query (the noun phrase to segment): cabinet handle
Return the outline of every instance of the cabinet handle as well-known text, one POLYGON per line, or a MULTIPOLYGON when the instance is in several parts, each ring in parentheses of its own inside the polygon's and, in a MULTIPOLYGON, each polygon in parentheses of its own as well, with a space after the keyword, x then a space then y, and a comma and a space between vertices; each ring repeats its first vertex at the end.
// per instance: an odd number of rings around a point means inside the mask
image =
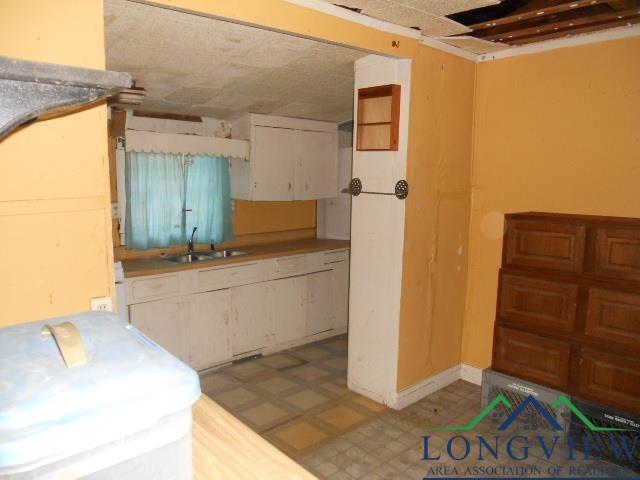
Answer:
POLYGON ((288 189, 290 192, 292 188, 292 184, 290 181, 288 184, 288 189))

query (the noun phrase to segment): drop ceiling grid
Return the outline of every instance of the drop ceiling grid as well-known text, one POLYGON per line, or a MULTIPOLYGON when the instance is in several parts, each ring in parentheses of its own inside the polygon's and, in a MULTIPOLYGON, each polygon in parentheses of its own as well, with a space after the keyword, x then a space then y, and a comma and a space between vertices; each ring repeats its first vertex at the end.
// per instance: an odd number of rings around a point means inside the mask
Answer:
POLYGON ((352 119, 353 91, 353 62, 367 53, 269 31, 121 0, 104 0, 107 68, 130 72, 139 85, 147 89, 147 97, 141 109, 226 118, 247 111, 280 115, 298 116, 339 122, 352 119))

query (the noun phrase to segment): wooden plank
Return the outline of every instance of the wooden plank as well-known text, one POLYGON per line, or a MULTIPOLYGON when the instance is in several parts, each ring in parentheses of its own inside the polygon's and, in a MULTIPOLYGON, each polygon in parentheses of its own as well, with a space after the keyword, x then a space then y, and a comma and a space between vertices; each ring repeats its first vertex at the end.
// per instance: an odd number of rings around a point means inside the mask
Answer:
POLYGON ((264 479, 283 480, 312 480, 317 478, 257 434, 208 397, 203 394, 193 406, 193 447, 194 479, 199 480, 224 479, 247 480, 264 479))
POLYGON ((184 115, 171 113, 161 112, 156 112, 140 110, 134 110, 133 113, 134 116, 141 117, 176 120, 191 122, 202 123, 202 117, 198 116, 188 115, 184 115))
POLYGON ((529 20, 539 18, 546 16, 583 8, 601 4, 608 4, 608 0, 575 0, 577 1, 563 3, 563 4, 539 10, 533 10, 529 12, 524 12, 513 15, 479 23, 467 26, 474 32, 502 25, 506 25, 520 22, 524 20, 529 20))
POLYGON ((623 19, 632 18, 639 15, 636 11, 626 11, 624 12, 618 12, 596 15, 580 18, 549 23, 542 25, 490 35, 486 36, 482 35, 482 39, 491 41, 492 40, 508 42, 510 43, 516 39, 527 37, 537 37, 541 35, 552 34, 556 32, 561 33, 568 33, 564 31, 591 25, 597 25, 623 19))
POLYGON ((567 31, 560 31, 544 35, 519 39, 508 42, 514 45, 519 45, 565 37, 596 31, 606 30, 607 29, 632 25, 640 23, 640 15, 635 17, 604 23, 577 28, 567 31))

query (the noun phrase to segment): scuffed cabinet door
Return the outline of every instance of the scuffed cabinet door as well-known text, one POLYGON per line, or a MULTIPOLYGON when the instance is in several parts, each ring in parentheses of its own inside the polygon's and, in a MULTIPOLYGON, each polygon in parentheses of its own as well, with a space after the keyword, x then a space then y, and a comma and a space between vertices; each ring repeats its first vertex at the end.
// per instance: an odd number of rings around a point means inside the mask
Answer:
POLYGON ((198 370, 210 367, 220 362, 231 359, 232 355, 232 329, 230 316, 231 304, 231 295, 229 289, 221 290, 191 295, 188 297, 189 309, 188 318, 184 325, 188 337, 189 363, 192 368, 198 370))
POLYGON ((256 350, 266 346, 273 331, 268 312, 268 286, 267 282, 231 288, 232 334, 232 348, 233 356, 256 350))
POLYGON ((294 166, 297 156, 297 143, 298 131, 289 129, 257 126, 255 128, 251 159, 251 200, 274 201, 282 201, 293 200, 294 166))
POLYGON ((334 300, 334 287, 333 282, 334 276, 332 270, 322 272, 314 273, 307 276, 308 301, 307 306, 307 335, 312 335, 333 329, 335 315, 334 300))
POLYGON ((345 260, 334 264, 333 275, 335 314, 334 325, 334 329, 339 330, 346 330, 348 325, 349 293, 349 264, 348 260, 345 260))
POLYGON ((305 200, 338 197, 338 137, 337 132, 326 132, 300 131, 298 135, 298 158, 295 165, 294 200, 305 200))
POLYGON ((188 363, 188 351, 183 326, 183 320, 188 316, 188 309, 181 298, 175 297, 138 304, 130 305, 130 323, 156 343, 184 362, 188 363))
POLYGON ((274 338, 272 343, 279 344, 305 337, 306 313, 306 302, 307 282, 305 276, 297 276, 278 280, 270 282, 269 307, 269 313, 274 330, 274 338))

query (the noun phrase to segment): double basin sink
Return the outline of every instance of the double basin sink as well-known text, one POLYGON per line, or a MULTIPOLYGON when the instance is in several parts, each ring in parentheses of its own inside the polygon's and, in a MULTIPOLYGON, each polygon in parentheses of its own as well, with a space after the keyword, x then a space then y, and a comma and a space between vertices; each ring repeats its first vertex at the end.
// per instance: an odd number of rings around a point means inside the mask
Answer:
POLYGON ((210 261, 238 256, 247 255, 248 252, 225 250, 218 250, 220 251, 200 252, 195 252, 174 256, 160 257, 164 260, 173 263, 181 264, 186 263, 192 263, 206 261, 210 261))

